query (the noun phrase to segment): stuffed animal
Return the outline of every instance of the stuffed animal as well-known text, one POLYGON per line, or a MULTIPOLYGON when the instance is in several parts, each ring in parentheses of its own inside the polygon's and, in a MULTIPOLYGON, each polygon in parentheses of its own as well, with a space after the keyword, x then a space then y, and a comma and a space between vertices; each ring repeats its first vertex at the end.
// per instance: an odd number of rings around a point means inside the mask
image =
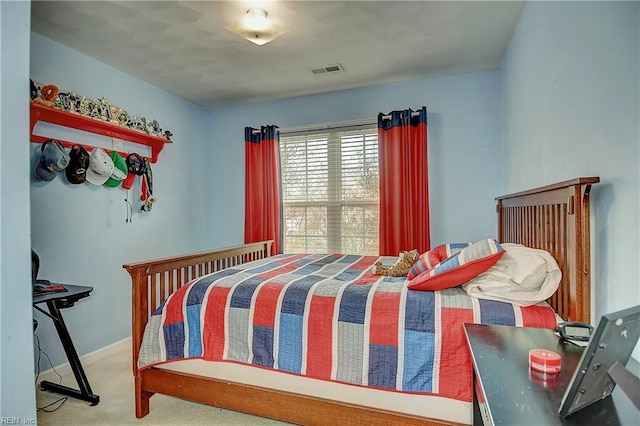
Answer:
POLYGON ((53 106, 59 90, 57 86, 53 85, 44 85, 40 90, 40 95, 32 101, 37 102, 43 104, 47 106, 53 106))
POLYGON ((420 255, 416 249, 413 250, 401 252, 397 261, 390 267, 384 267, 381 261, 376 262, 372 268, 373 274, 378 275, 398 277, 407 275, 410 269, 419 258, 420 255))

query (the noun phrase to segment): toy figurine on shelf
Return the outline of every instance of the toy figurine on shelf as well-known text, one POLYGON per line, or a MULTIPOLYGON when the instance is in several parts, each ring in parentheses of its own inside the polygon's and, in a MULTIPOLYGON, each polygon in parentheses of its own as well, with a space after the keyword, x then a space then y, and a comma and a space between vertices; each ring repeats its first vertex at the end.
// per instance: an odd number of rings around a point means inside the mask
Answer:
POLYGON ((136 124, 136 130, 145 133, 147 132, 147 119, 144 117, 140 117, 138 122, 136 124))
POLYGON ((57 95, 59 90, 57 86, 53 85, 45 85, 40 89, 40 93, 38 97, 37 97, 32 101, 48 106, 53 106, 57 95))
POLYGON ((91 117, 91 101, 87 98, 84 96, 80 96, 78 100, 78 105, 77 109, 81 115, 87 116, 91 117))
POLYGON ((121 110, 121 108, 115 105, 114 105, 109 104, 109 114, 111 118, 110 118, 109 122, 116 125, 120 125, 120 121, 118 117, 119 113, 121 110))
POLYGON ((95 101, 98 102, 99 106, 99 116, 101 120, 108 122, 110 122, 112 117, 111 112, 109 106, 108 100, 104 98, 100 98, 95 101))
POLYGON ((31 79, 30 80, 30 100, 34 100, 39 96, 40 90, 41 85, 35 82, 31 79))
POLYGON ((153 121, 148 121, 146 131, 147 129, 147 133, 151 135, 160 137, 162 133, 161 134, 162 131, 158 122, 156 119, 151 120, 153 121))
POLYGON ((134 130, 146 133, 146 118, 137 116, 138 115, 135 115, 130 119, 129 123, 129 127, 133 130, 134 130))
POLYGON ((75 113, 78 114, 79 112, 79 96, 74 92, 70 92, 68 93, 69 105, 69 112, 75 113))
POLYGON ((54 102, 54 107, 61 110, 66 111, 70 111, 72 107, 71 108, 72 103, 71 101, 70 94, 67 92, 59 92, 59 93, 54 102))
POLYGON ((130 119, 128 114, 125 110, 121 109, 119 109, 117 116, 118 124, 121 126, 126 127, 130 127, 130 119))
POLYGON ((90 117, 96 119, 101 119, 101 104, 99 99, 95 99, 91 101, 90 102, 90 117))

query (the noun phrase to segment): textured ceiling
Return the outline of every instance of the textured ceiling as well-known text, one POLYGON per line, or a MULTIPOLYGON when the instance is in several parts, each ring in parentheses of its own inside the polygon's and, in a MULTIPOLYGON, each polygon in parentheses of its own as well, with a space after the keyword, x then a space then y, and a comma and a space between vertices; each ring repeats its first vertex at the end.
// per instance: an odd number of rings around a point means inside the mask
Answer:
POLYGON ((209 108, 313 94, 448 75, 496 69, 524 7, 524 2, 498 1, 493 2, 471 1, 434 2, 428 1, 276 1, 267 2, 235 1, 68 1, 32 1, 32 30, 196 104, 209 108), (239 20, 250 7, 261 7, 267 10, 271 19, 289 31, 263 47, 253 44, 224 29, 239 20), (338 63, 343 65, 344 72, 313 75, 309 69, 338 63))

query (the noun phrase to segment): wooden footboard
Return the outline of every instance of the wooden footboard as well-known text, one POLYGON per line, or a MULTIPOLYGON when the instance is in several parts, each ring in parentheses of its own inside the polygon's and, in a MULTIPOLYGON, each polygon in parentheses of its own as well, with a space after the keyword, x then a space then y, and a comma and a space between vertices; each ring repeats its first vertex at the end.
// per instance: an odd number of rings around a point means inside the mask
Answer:
POLYGON ((534 248, 542 249, 551 253, 557 261, 562 272, 562 280, 557 292, 547 301, 564 320, 590 322, 590 278, 591 274, 590 251, 590 210, 589 195, 592 184, 599 182, 599 177, 583 177, 559 183, 496 198, 498 216, 499 242, 519 243, 534 248))
MULTIPOLYGON (((269 257, 273 240, 255 243, 155 260, 122 265, 132 277, 132 320, 133 370, 136 377, 136 394, 140 393, 140 375, 137 367, 138 355, 145 327, 150 316, 168 296, 190 281, 203 275, 244 263, 269 257)), ((137 412, 139 403, 136 402, 137 412)), ((148 400, 146 410, 148 413, 148 400)))

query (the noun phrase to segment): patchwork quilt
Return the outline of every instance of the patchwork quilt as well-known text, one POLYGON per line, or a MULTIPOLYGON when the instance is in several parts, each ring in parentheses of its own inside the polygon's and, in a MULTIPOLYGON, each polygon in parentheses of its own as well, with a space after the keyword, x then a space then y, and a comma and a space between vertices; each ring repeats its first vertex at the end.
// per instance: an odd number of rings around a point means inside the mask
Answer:
POLYGON ((401 392, 426 393, 467 401, 472 399, 472 365, 462 323, 475 323, 552 328, 556 327, 555 313, 547 304, 523 307, 508 303, 472 298, 460 287, 435 292, 408 290, 406 277, 385 277, 372 274, 371 267, 378 260, 389 266, 396 258, 340 254, 282 254, 216 272, 193 281, 172 294, 151 317, 145 331, 138 362, 139 368, 190 358, 241 363, 320 379, 401 392))

